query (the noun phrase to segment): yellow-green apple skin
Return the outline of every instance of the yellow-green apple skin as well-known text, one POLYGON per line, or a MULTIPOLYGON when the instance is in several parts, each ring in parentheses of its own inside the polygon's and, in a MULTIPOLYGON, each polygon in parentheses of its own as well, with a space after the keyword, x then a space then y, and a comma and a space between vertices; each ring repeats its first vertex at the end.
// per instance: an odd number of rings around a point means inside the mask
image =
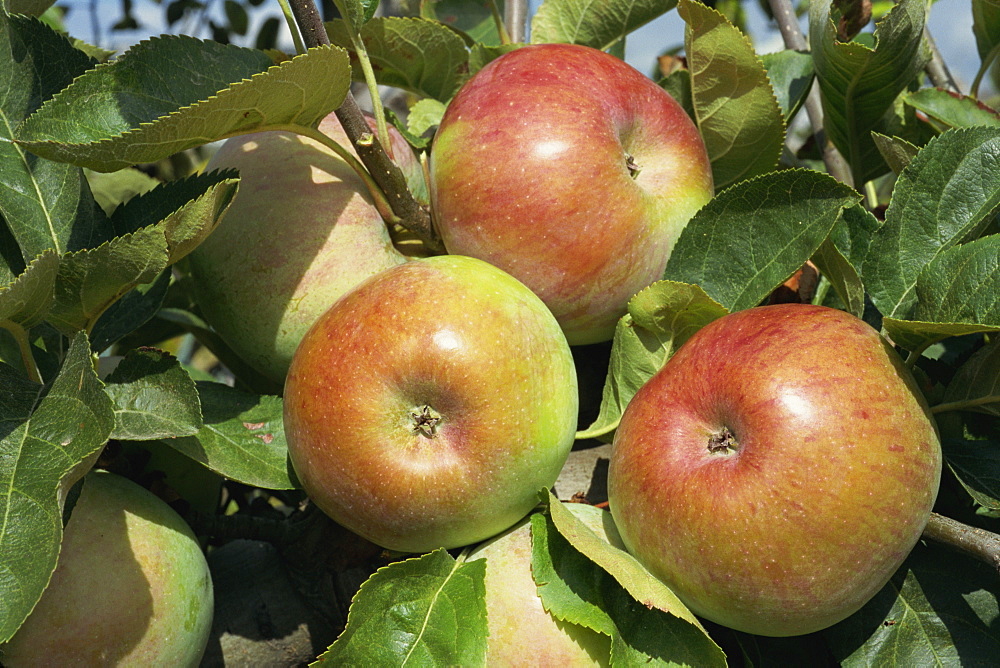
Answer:
POLYGON ((626 63, 598 50, 578 45, 545 44, 523 47, 495 59, 466 82, 448 106, 434 140, 430 156, 431 203, 435 223, 449 252, 479 257, 511 273, 542 298, 559 320, 571 345, 609 340, 629 298, 662 276, 669 255, 685 224, 714 194, 711 168, 700 133, 680 105, 660 87, 626 63))
POLYGON ((128 479, 108 472, 94 470, 85 477, 81 493, 65 528, 58 564, 47 589, 29 617, 9 642, 0 648, 0 663, 9 668, 25 666, 94 666, 113 665, 197 667, 207 644, 213 616, 213 590, 207 562, 193 533, 183 519, 161 499, 128 479))
POLYGON ((790 636, 822 630, 854 613, 882 588, 908 555, 921 534, 937 496, 943 458, 937 432, 923 397, 895 351, 868 324, 842 311, 812 305, 788 304, 752 308, 717 319, 694 334, 636 394, 624 412, 614 439, 609 467, 609 505, 628 550, 669 586, 697 615, 741 631, 768 636, 790 636))
POLYGON ((284 386, 284 423, 290 458, 304 489, 318 506, 340 524, 383 547, 408 553, 473 544, 499 533, 519 520, 535 506, 539 489, 553 485, 573 443, 578 411, 576 372, 569 347, 553 315, 531 291, 503 271, 474 258, 448 255, 410 261, 370 278, 336 302, 308 331, 295 354, 284 386))
MULTIPOLYGON (((594 630, 575 624, 558 620, 545 609, 532 574, 532 542, 530 522, 526 519, 502 534, 477 547, 468 556, 467 561, 486 559, 485 594, 489 634, 487 642, 487 665, 496 668, 531 666, 562 668, 610 665, 610 638, 594 630)), ((572 503, 565 506, 602 538, 607 538, 600 519, 605 512, 585 504, 572 503)))
MULTIPOLYGON (((292 354, 305 331, 339 296, 367 277, 407 259, 396 249, 364 183, 347 162, 316 141, 287 132, 270 131, 227 139, 205 169, 236 168, 240 173, 239 191, 220 225, 190 256, 196 299, 204 318, 245 362, 277 383, 283 382, 292 354)), ((393 155, 419 189, 423 169, 401 135, 393 128, 393 155)), ((342 146, 351 145, 335 116, 329 115, 318 128, 342 146)))

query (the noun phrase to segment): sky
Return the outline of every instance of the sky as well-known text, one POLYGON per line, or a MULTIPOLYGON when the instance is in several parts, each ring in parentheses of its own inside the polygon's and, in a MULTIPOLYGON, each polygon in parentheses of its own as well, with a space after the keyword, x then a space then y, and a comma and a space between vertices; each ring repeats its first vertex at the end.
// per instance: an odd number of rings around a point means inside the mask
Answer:
MULTIPOLYGON (((74 36, 91 42, 95 41, 92 25, 95 15, 103 27, 101 46, 112 48, 124 48, 150 35, 163 33, 163 4, 155 4, 149 0, 133 0, 134 13, 143 25, 143 31, 109 32, 107 26, 121 16, 121 0, 59 0, 59 4, 70 10, 67 16, 67 27, 74 36)), ((971 30, 972 23, 971 4, 970 0, 939 0, 932 5, 928 25, 943 57, 964 90, 968 89, 979 65, 979 60, 971 30)), ((632 33, 627 41, 626 60, 645 73, 650 73, 655 65, 656 58, 664 49, 683 43, 684 24, 675 10, 632 33)), ((769 26, 767 19, 757 2, 747 2, 748 26, 760 54, 781 50, 782 44, 778 30, 769 26)), ((272 13, 258 10, 258 21, 272 13)), ((290 39, 283 47, 291 51, 290 39)), ((530 0, 532 7, 537 6, 539 0, 530 0)), ((807 29, 803 16, 803 31, 807 29)))

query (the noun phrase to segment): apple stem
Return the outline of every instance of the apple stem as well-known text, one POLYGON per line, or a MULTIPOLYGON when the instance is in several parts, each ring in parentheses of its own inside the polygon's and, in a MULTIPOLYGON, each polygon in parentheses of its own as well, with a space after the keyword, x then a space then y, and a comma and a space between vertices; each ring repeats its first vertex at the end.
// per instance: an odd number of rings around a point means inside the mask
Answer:
MULTIPOLYGON (((804 104, 817 145, 823 148, 823 160, 829 173, 839 181, 854 187, 854 181, 850 167, 844 158, 832 143, 827 140, 824 129, 822 105, 818 80, 814 82, 812 88, 804 104)), ((788 49, 808 53, 808 46, 799 25, 798 18, 789 0, 768 0, 773 15, 788 49)))
POLYGON ((930 408, 930 412, 934 414, 977 407, 993 403, 1000 403, 1000 395, 993 394, 975 398, 942 403, 940 403, 930 408))
POLYGON ((512 43, 511 39, 497 6, 496 0, 489 0, 489 7, 495 24, 497 28, 501 44, 507 45, 512 43))
POLYGON ((1000 536, 987 530, 967 525, 937 513, 931 513, 928 523, 923 533, 924 537, 970 555, 992 567, 1000 575, 1000 536))
POLYGON ((38 366, 31 352, 30 344, 27 332, 21 324, 7 320, 2 320, 0 323, 0 328, 6 329, 13 337, 17 342, 22 361, 28 377, 32 381, 39 384, 43 383, 38 366))
MULTIPOLYGON (((443 246, 433 227, 429 211, 420 206, 408 188, 402 171, 390 158, 378 138, 373 135, 352 93, 349 90, 343 102, 334 112, 341 124, 365 167, 383 192, 400 225, 417 235, 430 251, 443 251, 443 246)), ((313 0, 288 0, 304 41, 309 48, 331 44, 313 0)))
POLYGON ((297 54, 302 54, 306 52, 306 48, 300 33, 292 10, 287 0, 278 0, 280 6, 287 26, 291 35, 295 49, 297 54))

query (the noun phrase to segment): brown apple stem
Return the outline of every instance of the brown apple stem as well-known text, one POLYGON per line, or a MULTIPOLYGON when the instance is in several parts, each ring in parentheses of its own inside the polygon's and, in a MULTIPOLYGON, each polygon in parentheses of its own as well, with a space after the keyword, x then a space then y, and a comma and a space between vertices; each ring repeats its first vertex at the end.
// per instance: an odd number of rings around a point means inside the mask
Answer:
POLYGON ((970 526, 936 513, 932 513, 924 531, 923 536, 969 555, 987 564, 1000 574, 1000 535, 991 532, 980 528, 970 526))
MULTIPOLYGON (((408 188, 402 171, 389 157, 378 138, 373 135, 354 97, 349 91, 344 101, 335 113, 362 162, 386 196, 396 219, 387 222, 398 223, 418 236, 431 251, 443 251, 443 246, 433 227, 429 212, 419 205, 408 188)), ((306 45, 310 48, 330 44, 324 25, 313 0, 288 0, 306 45)))
MULTIPOLYGON (((850 166, 832 143, 827 140, 824 129, 821 95, 818 79, 816 80, 804 104, 807 112, 817 145, 823 149, 823 160, 830 174, 839 181, 854 187, 854 182, 850 166)), ((773 14, 787 48, 797 51, 804 52, 808 50, 808 46, 799 26, 798 19, 789 0, 768 0, 773 14)))
POLYGON ((924 38, 931 52, 931 59, 925 69, 932 83, 935 87, 947 89, 958 93, 962 92, 944 61, 928 28, 925 25, 924 38))

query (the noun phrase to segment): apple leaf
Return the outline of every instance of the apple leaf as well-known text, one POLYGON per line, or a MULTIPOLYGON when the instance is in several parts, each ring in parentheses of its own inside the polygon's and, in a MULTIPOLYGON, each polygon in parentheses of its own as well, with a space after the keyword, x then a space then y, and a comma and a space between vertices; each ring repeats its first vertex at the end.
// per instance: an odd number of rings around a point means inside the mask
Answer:
POLYGON ((106 381, 105 391, 113 401, 116 423, 110 437, 122 440, 151 440, 195 435, 203 425, 199 397, 195 384, 173 356, 168 353, 149 347, 129 351, 106 381))
POLYGON ((138 43, 117 59, 89 70, 47 101, 18 128, 17 142, 39 156, 108 172, 143 162, 152 162, 193 147, 230 136, 280 126, 313 126, 342 103, 350 86, 350 66, 347 52, 335 46, 318 47, 277 65, 261 51, 181 36, 162 36, 138 43), (173 74, 167 81, 161 74, 169 71, 173 74))
POLYGON ((822 93, 825 128, 831 140, 850 164, 856 184, 860 187, 869 180, 885 172, 886 168, 871 138, 871 131, 877 129, 883 116, 892 106, 895 99, 922 71, 931 56, 923 38, 927 7, 925 0, 902 0, 877 23, 874 49, 856 41, 844 43, 837 40, 837 29, 831 18, 831 0, 819 0, 810 4, 810 40, 815 69, 822 93))
POLYGON ((691 74, 689 70, 685 69, 678 69, 662 79, 657 83, 663 88, 682 106, 693 122, 697 122, 692 95, 692 89, 691 74))
POLYGON ((566 531, 600 558, 620 564, 619 559, 631 560, 649 582, 639 586, 645 595, 658 587, 670 592, 639 565, 629 554, 607 542, 589 528, 557 500, 550 499, 550 508, 559 514, 563 528, 559 527, 554 518, 541 513, 532 516, 532 570, 544 606, 556 618, 589 627, 611 636, 611 665, 667 665, 726 666, 725 656, 681 603, 676 603, 685 614, 684 618, 676 616, 678 609, 664 611, 661 607, 663 599, 639 600, 587 553, 582 552, 562 534, 566 531))
POLYGON ((672 335, 657 334, 634 324, 631 315, 627 314, 617 322, 612 345, 610 360, 603 391, 601 404, 597 418, 587 428, 576 433, 576 439, 605 438, 617 428, 624 410, 633 396, 646 381, 661 368, 673 350, 672 335))
POLYGON ((962 410, 972 410, 1000 417, 1000 338, 996 338, 971 356, 958 370, 946 389, 941 403, 958 403, 965 404, 962 410))
POLYGON ((995 0, 972 0, 973 29, 980 58, 984 63, 988 61, 991 53, 1000 46, 1000 3, 995 0))
POLYGON ((1000 235, 991 235, 941 252, 927 265, 915 283, 916 303, 911 321, 885 317, 882 324, 896 343, 910 350, 919 350, 929 343, 950 336, 979 332, 1000 331, 1000 239, 1000 235))
POLYGON ((60 90, 94 64, 86 55, 73 48, 65 38, 37 20, 0 12, 0 60, 4 65, 0 70, 0 216, 7 222, 25 263, 49 248, 61 253, 92 246, 110 238, 108 223, 95 204, 80 168, 37 158, 12 142, 14 127, 41 105, 44 99, 60 90))
POLYGON ((926 88, 904 95, 904 102, 925 114, 943 129, 982 126, 1000 127, 1000 113, 983 103, 969 96, 964 96, 942 89, 926 88))
POLYGON ((815 76, 813 62, 809 54, 788 50, 760 56, 783 116, 786 126, 801 108, 811 89, 815 76))
POLYGON ((109 217, 117 207, 137 195, 145 193, 159 185, 160 181, 137 169, 128 168, 108 173, 84 170, 95 199, 109 217))
POLYGON ((222 476, 250 485, 274 490, 299 488, 299 484, 289 463, 283 426, 282 403, 278 396, 254 395, 214 382, 200 381, 196 383, 204 423, 195 435, 165 440, 167 444, 222 476))
POLYGON ((864 287, 857 271, 840 251, 837 246, 831 239, 826 239, 811 259, 822 274, 827 278, 845 306, 846 311, 860 318, 864 311, 864 287))
POLYGON ((1000 444, 986 441, 958 441, 951 439, 944 439, 942 445, 946 464, 963 487, 977 504, 991 511, 1000 511, 1000 444))
MULTIPOLYGON (((390 17, 376 17, 363 26, 360 32, 378 83, 403 89, 444 102, 450 99, 464 80, 468 64, 468 51, 460 36, 439 22, 418 18, 390 17)), ((325 23, 331 42, 353 52, 352 41, 346 25, 341 19, 325 23)), ((355 65, 353 75, 356 80, 365 80, 359 65, 355 65)))
POLYGON ((604 50, 619 41, 631 32, 674 8, 677 4, 677 0, 607 0, 603 2, 580 2, 576 0, 544 0, 531 20, 530 43, 568 43, 581 44, 604 50))
POLYGON ((153 280, 167 267, 168 257, 166 240, 162 229, 154 226, 109 241, 96 248, 66 254, 61 259, 55 290, 55 301, 48 316, 48 321, 67 336, 78 330, 90 330, 107 308, 133 288, 153 280))
POLYGON ((168 264, 175 264, 200 244, 216 227, 229 207, 237 191, 239 179, 235 170, 227 170, 192 176, 187 178, 162 184, 145 193, 133 198, 116 209, 111 218, 111 223, 116 235, 123 235, 136 232, 148 226, 154 225, 163 231, 168 247, 168 264))
POLYGON ((49 389, 22 379, 8 366, 0 365, 0 437, 0 602, 0 642, 9 639, 27 616, 42 594, 56 565, 62 533, 62 510, 59 497, 60 484, 87 458, 96 454, 108 439, 114 424, 112 405, 95 373, 86 334, 78 333, 71 342, 61 369, 49 389))
POLYGON ((373 18, 379 4, 380 0, 334 0, 334 4, 341 15, 349 18, 351 23, 356 29, 360 28, 373 18))
POLYGON ((696 119, 711 161, 715 185, 718 190, 739 181, 771 171, 776 167, 783 147, 785 132, 784 119, 763 65, 749 40, 719 12, 694 0, 680 0, 677 10, 686 23, 685 46, 691 78, 693 103, 696 119))
POLYGON ((846 667, 884 665, 909 666, 950 665, 990 665, 1000 654, 1000 635, 996 632, 999 619, 996 589, 996 571, 983 564, 939 546, 926 547, 920 543, 885 587, 857 613, 822 633, 841 665, 846 667))
POLYGON ((172 280, 172 271, 168 268, 161 272, 155 280, 149 283, 138 285, 108 307, 98 319, 91 332, 91 341, 94 351, 102 351, 140 327, 156 316, 163 304, 172 280))
POLYGON ((54 299, 54 290, 59 264, 59 257, 53 250, 47 250, 30 262, 23 273, 7 286, 0 288, 0 327, 12 325, 27 329, 41 322, 45 317, 54 299))
POLYGON ((854 190, 825 174, 809 170, 787 170, 767 174, 742 182, 719 193, 694 216, 680 236, 666 267, 664 279, 700 286, 709 297, 731 312, 756 306, 814 255, 828 235, 844 209, 857 203, 861 197, 854 190))
MULTIPOLYGON (((440 22, 452 29, 463 38, 467 45, 481 44, 485 46, 497 46, 501 44, 497 23, 492 13, 490 0, 434 0, 420 2, 420 17, 440 22)), ((504 9, 503 0, 497 0, 496 6, 502 16, 504 9)))
POLYGON ((890 137, 877 132, 872 133, 873 140, 882 157, 893 172, 898 175, 907 167, 921 148, 902 138, 894 136, 890 137))
POLYGON ((312 665, 429 666, 484 665, 488 632, 485 604, 485 560, 458 562, 442 548, 421 556, 394 563, 380 569, 364 583, 352 601, 345 630, 332 646, 312 665))
POLYGON ((468 72, 471 77, 492 61, 507 53, 522 47, 524 44, 520 43, 492 46, 488 46, 480 44, 473 45, 469 54, 468 72))
POLYGON ((414 135, 421 136, 429 130, 438 126, 444 114, 446 108, 445 104, 437 100, 426 98, 414 104, 410 109, 407 118, 407 130, 414 135))
POLYGON ((939 254, 969 238, 974 238, 990 221, 1000 202, 1000 128, 977 127, 947 131, 927 144, 900 175, 886 214, 885 222, 872 238, 871 252, 861 267, 862 278, 873 301, 883 315, 893 318, 910 319, 917 304, 916 286, 918 278, 939 254))

